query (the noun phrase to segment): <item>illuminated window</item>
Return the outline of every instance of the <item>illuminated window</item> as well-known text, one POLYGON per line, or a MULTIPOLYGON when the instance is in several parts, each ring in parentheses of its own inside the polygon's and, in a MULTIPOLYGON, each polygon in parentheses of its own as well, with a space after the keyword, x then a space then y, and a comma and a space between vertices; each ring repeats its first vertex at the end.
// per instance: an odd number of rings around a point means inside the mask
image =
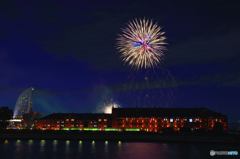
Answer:
POLYGON ((189 121, 190 122, 194 121, 190 118, 189 121))
POLYGON ((71 119, 71 121, 74 121, 76 119, 71 119))
POLYGON ((107 119, 104 119, 104 121, 107 121, 107 119))
POLYGON ((99 119, 97 120, 100 122, 103 120, 99 119))

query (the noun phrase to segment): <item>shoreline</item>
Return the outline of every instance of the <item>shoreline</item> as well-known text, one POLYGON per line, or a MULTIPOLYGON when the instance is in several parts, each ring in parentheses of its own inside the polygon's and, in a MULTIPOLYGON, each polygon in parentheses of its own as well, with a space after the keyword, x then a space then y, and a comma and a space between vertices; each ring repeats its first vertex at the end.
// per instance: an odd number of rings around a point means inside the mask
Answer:
POLYGON ((133 142, 153 142, 176 143, 211 143, 234 144, 240 144, 240 134, 158 134, 154 133, 134 132, 103 132, 83 131, 85 132, 79 131, 50 131, 28 130, 5 130, 0 132, 0 140, 57 140, 64 140, 99 141, 110 141, 133 142))

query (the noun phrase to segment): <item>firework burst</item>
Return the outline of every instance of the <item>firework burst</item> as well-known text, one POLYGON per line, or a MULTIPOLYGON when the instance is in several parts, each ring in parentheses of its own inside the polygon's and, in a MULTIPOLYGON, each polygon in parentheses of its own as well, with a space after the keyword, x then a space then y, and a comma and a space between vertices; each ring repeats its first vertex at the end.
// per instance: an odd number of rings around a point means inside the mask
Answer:
POLYGON ((126 28, 122 29, 122 33, 119 36, 117 40, 117 48, 121 54, 121 57, 124 62, 129 64, 129 65, 138 69, 145 68, 145 69, 150 68, 155 66, 162 60, 162 56, 163 56, 166 49, 165 44, 166 46, 166 41, 165 43, 166 37, 163 35, 166 34, 160 30, 162 30, 160 26, 159 26, 151 20, 143 19, 135 19, 128 24, 126 28))

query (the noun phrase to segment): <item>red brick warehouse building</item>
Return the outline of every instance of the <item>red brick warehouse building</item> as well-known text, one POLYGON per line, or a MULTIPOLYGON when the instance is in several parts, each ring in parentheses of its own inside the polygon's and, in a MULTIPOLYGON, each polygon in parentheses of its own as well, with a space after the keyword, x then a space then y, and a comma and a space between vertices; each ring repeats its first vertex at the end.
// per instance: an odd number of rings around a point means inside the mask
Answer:
POLYGON ((72 113, 57 113, 49 115, 40 119, 36 120, 34 126, 36 129, 47 130, 69 130, 92 131, 136 131, 153 132, 160 133, 166 130, 170 130, 175 132, 190 131, 194 132, 197 131, 204 131, 206 132, 216 130, 227 131, 228 125, 226 116, 220 113, 215 112, 205 108, 112 108, 112 114, 102 114, 86 113, 82 114, 72 113))

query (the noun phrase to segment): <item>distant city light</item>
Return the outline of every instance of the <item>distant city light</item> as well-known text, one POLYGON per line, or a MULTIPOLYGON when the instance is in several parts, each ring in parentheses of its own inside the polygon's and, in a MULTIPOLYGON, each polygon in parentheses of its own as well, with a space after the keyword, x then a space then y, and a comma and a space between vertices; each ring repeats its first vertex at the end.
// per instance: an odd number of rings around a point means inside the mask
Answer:
POLYGON ((173 119, 171 117, 170 122, 173 122, 173 119))
POLYGON ((190 119, 189 118, 189 122, 192 122, 194 120, 190 119))

